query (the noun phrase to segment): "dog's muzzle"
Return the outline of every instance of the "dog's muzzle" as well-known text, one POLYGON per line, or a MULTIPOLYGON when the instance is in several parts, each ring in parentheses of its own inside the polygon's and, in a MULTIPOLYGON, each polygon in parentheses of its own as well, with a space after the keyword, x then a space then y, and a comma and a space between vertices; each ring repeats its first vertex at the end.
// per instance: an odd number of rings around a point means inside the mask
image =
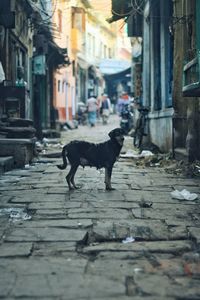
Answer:
POLYGON ((123 145, 124 140, 124 136, 117 136, 116 139, 120 145, 123 145))

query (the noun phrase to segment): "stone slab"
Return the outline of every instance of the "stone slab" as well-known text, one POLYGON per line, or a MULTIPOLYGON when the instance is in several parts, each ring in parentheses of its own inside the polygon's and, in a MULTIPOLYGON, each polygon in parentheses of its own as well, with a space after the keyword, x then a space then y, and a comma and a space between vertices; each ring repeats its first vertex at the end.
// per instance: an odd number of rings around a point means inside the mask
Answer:
POLYGON ((85 237, 86 233, 84 230, 66 229, 68 230, 61 228, 17 228, 5 236, 5 241, 14 242, 26 242, 31 241, 29 242, 38 241, 82 241, 85 237))
POLYGON ((169 239, 169 233, 168 229, 166 225, 160 221, 138 220, 119 220, 117 221, 98 221, 96 225, 94 225, 92 233, 92 238, 97 242, 101 241, 118 240, 122 240, 126 238, 131 236, 136 239, 145 240, 154 240, 169 239))
POLYGON ((136 251, 134 252, 143 251, 147 251, 157 253, 172 253, 176 254, 180 252, 186 251, 190 251, 192 248, 191 242, 187 241, 159 241, 159 243, 157 242, 135 242, 126 244, 120 243, 111 242, 105 243, 96 244, 85 247, 83 250, 84 253, 97 253, 101 251, 136 251))
POLYGON ((34 247, 32 252, 32 256, 46 256, 44 257, 50 256, 61 257, 63 258, 65 256, 67 260, 70 260, 75 257, 77 259, 79 259, 78 255, 76 253, 76 242, 65 242, 61 241, 63 242, 36 242, 34 243, 34 247))
POLYGON ((70 198, 71 200, 75 200, 77 199, 91 201, 91 200, 98 201, 102 200, 105 201, 111 200, 112 201, 120 201, 125 200, 124 192, 122 191, 118 191, 114 190, 112 191, 108 191, 102 190, 104 191, 98 191, 98 198, 96 192, 94 191, 88 190, 90 191, 80 190, 76 190, 78 191, 74 191, 70 194, 70 198))
POLYGON ((130 219, 131 217, 131 215, 128 210, 118 209, 107 209, 99 208, 100 209, 93 208, 95 209, 89 208, 84 208, 86 209, 80 208, 76 209, 69 209, 68 212, 68 217, 71 219, 81 218, 84 219, 101 219, 99 218, 106 219, 111 219, 109 218, 116 219, 130 219))
POLYGON ((66 196, 64 194, 60 195, 51 195, 47 194, 41 193, 41 191, 37 190, 39 191, 33 190, 35 191, 23 191, 23 193, 19 192, 14 192, 16 193, 11 192, 7 192, 12 196, 11 203, 33 203, 33 205, 37 205, 38 201, 40 203, 42 202, 45 206, 44 202, 55 202, 60 201, 64 202, 66 200, 66 196))
MULTIPOLYGON (((29 297, 33 297, 43 299, 43 297, 63 297, 65 300, 67 294, 67 299, 93 299, 101 297, 120 297, 125 295, 125 287, 123 283, 116 282, 103 277, 95 276, 85 276, 77 274, 67 274, 62 274, 55 276, 54 274, 46 276, 38 275, 23 276, 18 276, 15 283, 15 287, 10 292, 10 296, 21 298, 29 299, 29 297)), ((0 294, 1 296, 1 289, 0 294)))
POLYGON ((20 257, 18 256, 28 257, 31 253, 31 252, 33 245, 32 243, 2 243, 4 244, 0 244, 0 258, 7 257, 20 257))
POLYGON ((17 224, 16 222, 16 227, 23 227, 25 226, 27 228, 51 228, 49 227, 57 228, 76 229, 85 228, 83 229, 91 227, 93 224, 91 220, 81 219, 73 220, 69 220, 65 219, 61 220, 57 219, 58 220, 38 220, 36 221, 32 220, 28 222, 20 224, 17 224))

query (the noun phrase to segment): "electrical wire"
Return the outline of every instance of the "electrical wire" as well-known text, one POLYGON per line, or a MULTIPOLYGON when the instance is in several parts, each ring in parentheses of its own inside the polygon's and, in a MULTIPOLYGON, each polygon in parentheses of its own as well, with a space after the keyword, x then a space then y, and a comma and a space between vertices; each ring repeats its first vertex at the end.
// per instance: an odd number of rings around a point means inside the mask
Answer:
MULTIPOLYGON (((33 6, 38 10, 47 16, 49 17, 43 20, 44 23, 49 20, 54 16, 58 3, 58 0, 54 0, 56 1, 53 9, 52 10, 51 15, 50 15, 44 10, 39 7, 39 6, 32 3, 33 6)), ((40 0, 40 4, 42 3, 41 0, 40 0)))
POLYGON ((139 0, 135 0, 134 0, 135 2, 135 4, 133 4, 133 2, 134 1, 132 0, 131 0, 131 4, 132 8, 133 9, 135 13, 142 14, 143 16, 144 10, 142 8, 144 5, 145 1, 144 0, 140 0, 141 1, 139 5, 137 1, 139 0))

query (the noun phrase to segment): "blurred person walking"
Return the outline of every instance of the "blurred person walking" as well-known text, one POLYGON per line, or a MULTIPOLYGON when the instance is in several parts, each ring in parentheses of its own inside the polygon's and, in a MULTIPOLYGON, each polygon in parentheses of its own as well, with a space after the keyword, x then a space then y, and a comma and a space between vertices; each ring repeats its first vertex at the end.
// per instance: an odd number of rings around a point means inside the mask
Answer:
POLYGON ((103 94, 102 99, 101 108, 101 112, 103 124, 107 124, 108 122, 109 117, 111 110, 111 104, 110 99, 109 99, 107 94, 103 94))
POLYGON ((96 97, 96 96, 92 95, 94 96, 90 96, 90 98, 88 98, 86 102, 88 115, 88 121, 91 127, 94 127, 96 125, 97 115, 98 103, 96 97))
POLYGON ((121 113, 124 108, 124 105, 128 105, 130 104, 130 100, 129 96, 127 92, 122 92, 121 96, 118 98, 117 107, 117 111, 119 116, 121 116, 121 113))

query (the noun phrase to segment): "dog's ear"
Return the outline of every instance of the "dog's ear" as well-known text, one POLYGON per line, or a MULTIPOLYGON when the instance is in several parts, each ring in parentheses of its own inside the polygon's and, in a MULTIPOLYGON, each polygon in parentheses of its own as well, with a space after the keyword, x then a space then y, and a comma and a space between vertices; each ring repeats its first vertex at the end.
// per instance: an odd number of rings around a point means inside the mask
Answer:
POLYGON ((115 129, 113 129, 113 130, 109 132, 108 136, 112 139, 115 135, 115 129))

